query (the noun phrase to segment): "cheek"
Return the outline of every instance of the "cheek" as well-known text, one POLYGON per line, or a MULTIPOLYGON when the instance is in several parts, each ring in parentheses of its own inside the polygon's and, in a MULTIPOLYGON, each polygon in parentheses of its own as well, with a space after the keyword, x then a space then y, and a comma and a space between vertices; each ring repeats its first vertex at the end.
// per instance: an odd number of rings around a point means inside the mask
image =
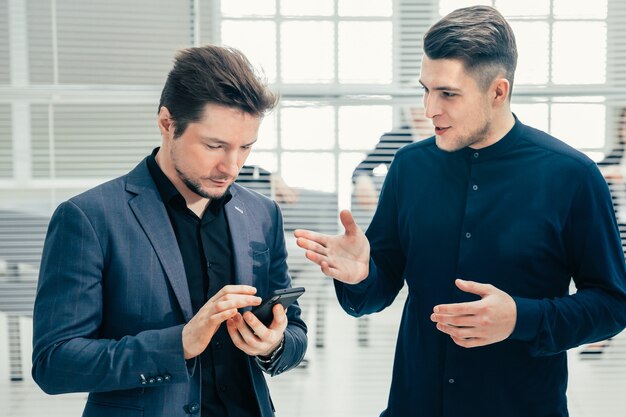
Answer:
POLYGON ((251 149, 247 149, 249 150, 242 151, 238 156, 238 164, 240 168, 243 166, 249 155, 251 151, 251 149))

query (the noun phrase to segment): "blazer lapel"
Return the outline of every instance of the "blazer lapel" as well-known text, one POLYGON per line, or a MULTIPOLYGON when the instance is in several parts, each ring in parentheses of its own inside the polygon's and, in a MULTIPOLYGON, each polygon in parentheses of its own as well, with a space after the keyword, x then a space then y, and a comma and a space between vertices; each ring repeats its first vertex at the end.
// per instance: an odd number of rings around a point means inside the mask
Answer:
POLYGON ((176 297, 180 305, 185 320, 188 321, 194 316, 183 262, 179 247, 166 210, 159 196, 155 185, 151 178, 145 161, 129 174, 127 186, 127 190, 138 195, 129 200, 129 205, 152 245, 164 269, 176 297))
POLYGON ((238 198, 236 189, 234 183, 231 187, 232 199, 225 206, 227 219, 230 231, 234 255, 234 274, 235 272, 234 282, 238 284, 253 285, 253 269, 252 256, 250 252, 249 219, 247 209, 242 200, 238 198))

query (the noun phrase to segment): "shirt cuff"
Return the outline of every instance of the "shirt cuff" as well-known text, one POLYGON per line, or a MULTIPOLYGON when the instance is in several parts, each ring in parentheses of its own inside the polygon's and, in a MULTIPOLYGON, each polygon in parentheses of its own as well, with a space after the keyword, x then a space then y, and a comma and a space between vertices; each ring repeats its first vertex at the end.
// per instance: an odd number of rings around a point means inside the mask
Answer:
POLYGON ((542 315, 541 310, 541 301, 537 300, 518 297, 513 297, 516 304, 516 322, 515 327, 510 337, 512 339, 527 341, 534 339, 538 333, 542 315))

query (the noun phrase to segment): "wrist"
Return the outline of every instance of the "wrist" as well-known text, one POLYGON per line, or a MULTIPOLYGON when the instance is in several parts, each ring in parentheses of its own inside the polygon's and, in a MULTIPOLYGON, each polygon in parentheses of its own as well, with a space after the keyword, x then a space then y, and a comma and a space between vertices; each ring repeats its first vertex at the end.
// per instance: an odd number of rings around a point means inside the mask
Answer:
POLYGON ((283 349, 284 345, 284 334, 279 344, 279 345, 266 355, 258 355, 256 356, 259 361, 266 364, 274 362, 278 356, 279 356, 283 349))
POLYGON ((183 352, 185 361, 193 358, 199 355, 199 353, 196 353, 196 349, 192 349, 194 344, 192 341, 192 332, 189 327, 189 322, 183 328, 181 333, 182 345, 183 352))

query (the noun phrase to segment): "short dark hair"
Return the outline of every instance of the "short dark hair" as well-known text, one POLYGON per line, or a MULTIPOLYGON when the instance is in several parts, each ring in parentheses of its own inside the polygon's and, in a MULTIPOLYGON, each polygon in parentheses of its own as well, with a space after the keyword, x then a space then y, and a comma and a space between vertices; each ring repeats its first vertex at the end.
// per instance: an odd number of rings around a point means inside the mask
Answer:
POLYGON ((274 108, 278 101, 278 96, 269 90, 266 80, 256 71, 244 54, 234 48, 211 45, 182 49, 176 54, 173 67, 169 73, 160 97, 159 110, 164 106, 168 109, 174 122, 174 138, 181 136, 190 122, 196 122, 202 119, 206 104, 212 103, 239 109, 252 115, 261 117, 267 112, 274 108))
POLYGON ((513 30, 500 12, 490 6, 473 6, 455 10, 434 24, 427 32, 424 37, 424 52, 431 59, 456 59, 462 61, 467 72, 474 76, 480 87, 486 90, 494 79, 502 72, 510 84, 512 89, 518 54, 513 30))

